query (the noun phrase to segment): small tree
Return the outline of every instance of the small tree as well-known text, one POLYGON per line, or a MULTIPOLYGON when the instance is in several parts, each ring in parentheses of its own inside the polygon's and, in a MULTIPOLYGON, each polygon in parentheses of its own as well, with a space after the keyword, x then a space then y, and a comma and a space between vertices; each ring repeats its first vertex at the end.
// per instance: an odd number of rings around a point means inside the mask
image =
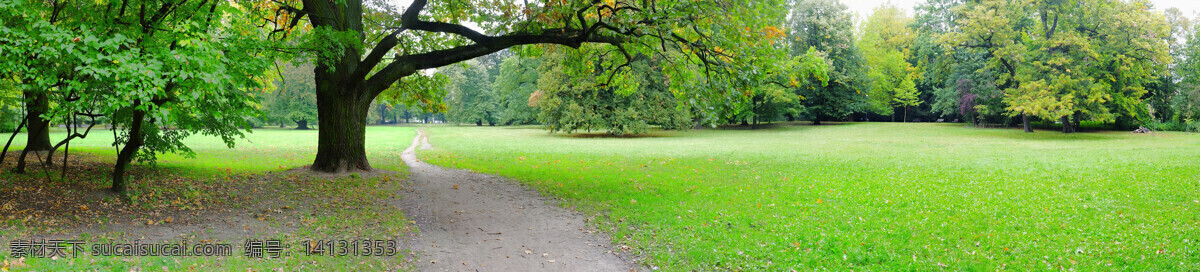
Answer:
POLYGON ((920 105, 922 102, 918 96, 919 92, 916 87, 912 79, 904 79, 896 89, 895 94, 893 97, 893 102, 895 106, 904 108, 904 116, 902 121, 907 122, 907 114, 910 107, 920 105))

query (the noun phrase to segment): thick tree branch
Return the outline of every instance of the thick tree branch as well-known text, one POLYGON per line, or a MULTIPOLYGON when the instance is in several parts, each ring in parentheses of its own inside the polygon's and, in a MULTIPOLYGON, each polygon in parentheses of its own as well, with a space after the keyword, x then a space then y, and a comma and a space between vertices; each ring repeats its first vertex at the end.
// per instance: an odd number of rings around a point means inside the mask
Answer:
POLYGON ((548 30, 542 34, 512 34, 487 38, 487 42, 474 44, 417 54, 399 56, 380 71, 369 78, 364 86, 370 93, 369 97, 375 97, 399 79, 412 74, 420 70, 436 68, 490 54, 513 46, 535 44, 557 44, 577 48, 585 42, 616 44, 626 42, 625 38, 595 35, 579 39, 579 30, 548 30))

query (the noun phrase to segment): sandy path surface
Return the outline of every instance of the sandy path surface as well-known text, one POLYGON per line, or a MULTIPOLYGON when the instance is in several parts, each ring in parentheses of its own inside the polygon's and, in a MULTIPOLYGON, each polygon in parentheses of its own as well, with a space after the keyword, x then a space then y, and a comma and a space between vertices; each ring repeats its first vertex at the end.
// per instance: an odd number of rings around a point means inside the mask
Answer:
POLYGON ((550 200, 507 179, 463 170, 442 168, 418 160, 414 152, 415 148, 429 149, 428 136, 420 130, 413 143, 401 156, 411 170, 410 185, 406 187, 399 204, 420 229, 419 235, 409 242, 412 249, 418 253, 417 266, 422 271, 634 271, 636 266, 612 253, 612 246, 608 238, 587 230, 583 216, 555 205, 550 200))

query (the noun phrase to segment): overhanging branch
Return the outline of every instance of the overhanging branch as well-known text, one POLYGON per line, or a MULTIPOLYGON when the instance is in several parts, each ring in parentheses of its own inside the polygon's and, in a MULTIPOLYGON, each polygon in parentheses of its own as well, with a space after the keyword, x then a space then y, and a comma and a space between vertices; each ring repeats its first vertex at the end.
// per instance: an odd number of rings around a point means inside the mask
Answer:
POLYGON ((486 55, 514 46, 534 44, 557 44, 577 48, 586 42, 615 44, 624 43, 626 39, 619 37, 593 35, 580 40, 578 36, 580 32, 576 30, 557 29, 559 30, 548 30, 542 34, 514 34, 491 37, 487 37, 485 42, 417 54, 397 56, 395 60, 367 80, 365 86, 371 92, 369 97, 374 97, 399 79, 421 70, 436 68, 486 55))

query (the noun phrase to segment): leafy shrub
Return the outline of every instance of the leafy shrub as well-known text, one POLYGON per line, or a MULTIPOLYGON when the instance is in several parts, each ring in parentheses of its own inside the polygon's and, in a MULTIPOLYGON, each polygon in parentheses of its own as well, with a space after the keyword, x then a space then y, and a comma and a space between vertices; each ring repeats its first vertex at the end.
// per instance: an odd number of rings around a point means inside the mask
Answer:
POLYGON ((1180 131, 1183 127, 1181 123, 1175 122, 1165 122, 1154 121, 1150 122, 1145 122, 1142 126, 1147 128, 1153 131, 1180 131))

